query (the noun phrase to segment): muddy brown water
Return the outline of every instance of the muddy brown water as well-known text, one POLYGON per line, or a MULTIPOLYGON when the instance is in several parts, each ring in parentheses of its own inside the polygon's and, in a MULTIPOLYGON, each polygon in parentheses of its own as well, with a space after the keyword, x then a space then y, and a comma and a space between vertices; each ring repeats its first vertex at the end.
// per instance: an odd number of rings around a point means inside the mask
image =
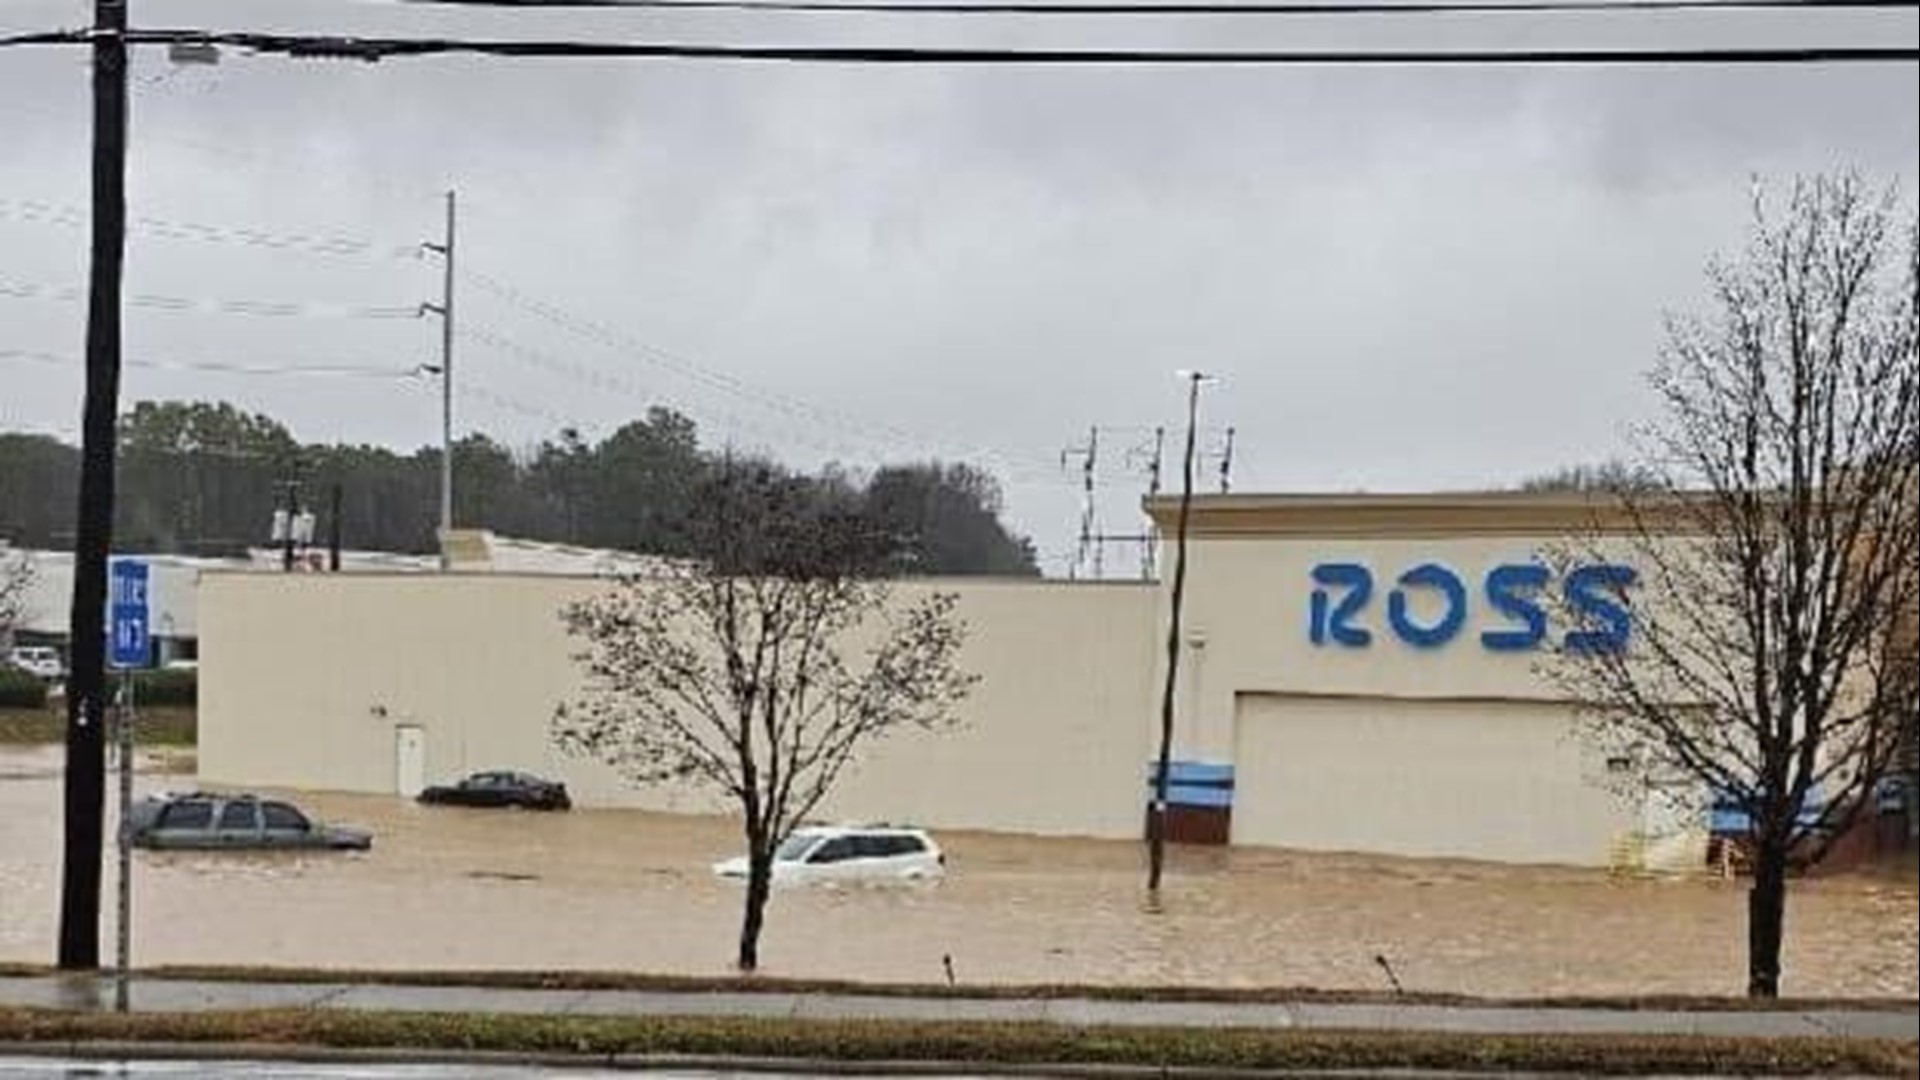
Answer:
MULTIPOLYGON (((949 954, 960 982, 1073 982, 1386 988, 1375 955, 1389 956, 1408 989, 1495 995, 1739 992, 1743 985, 1744 885, 1708 879, 1620 880, 1598 871, 1252 849, 1175 849, 1160 913, 1144 906, 1142 847, 1134 843, 942 832, 950 874, 937 886, 781 889, 775 897, 763 946, 764 970, 771 975, 938 982, 949 954)), ((375 848, 367 854, 139 853, 136 859, 135 963, 462 969, 593 969, 693 974, 728 971, 742 890, 711 875, 709 865, 740 847, 728 820, 597 809, 554 815, 422 807, 393 797, 296 792, 294 800, 321 819, 375 829, 375 848)), ((1920 884, 1910 862, 1903 872, 1841 875, 1796 883, 1790 904, 1786 988, 1795 995, 1915 995, 1920 988, 1920 884)), ((0 750, 0 961, 46 961, 53 954, 58 902, 60 796, 57 750, 0 750)), ((142 775, 141 790, 187 789, 190 776, 142 775)), ((112 942, 109 910, 101 940, 112 942)))

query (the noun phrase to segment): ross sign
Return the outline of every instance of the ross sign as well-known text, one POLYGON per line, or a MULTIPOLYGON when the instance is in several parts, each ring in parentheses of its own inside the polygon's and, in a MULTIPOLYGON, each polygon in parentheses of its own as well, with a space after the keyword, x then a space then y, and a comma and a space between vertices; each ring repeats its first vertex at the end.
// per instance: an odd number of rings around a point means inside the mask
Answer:
POLYGON ((109 608, 110 627, 109 658, 112 666, 120 668, 148 667, 151 659, 149 604, 150 567, 147 563, 135 560, 117 560, 111 564, 109 608))
MULTIPOLYGON (((1421 648, 1438 648, 1455 639, 1465 627, 1470 607, 1468 589, 1459 574, 1438 562, 1420 563, 1400 574, 1386 600, 1386 626, 1404 643, 1421 648), (1429 593, 1440 602, 1440 615, 1429 621, 1418 620, 1410 610, 1412 595, 1429 593)), ((1618 652, 1627 646, 1633 622, 1624 594, 1638 579, 1632 567, 1616 564, 1591 564, 1573 568, 1560 583, 1561 599, 1576 626, 1565 633, 1561 645, 1570 653, 1618 652)), ((1503 564, 1488 570, 1481 584, 1486 605, 1506 623, 1478 634, 1481 647, 1490 651, 1525 651, 1537 648, 1548 638, 1548 619, 1542 595, 1552 584, 1549 568, 1536 563, 1503 564)), ((1375 586, 1372 569, 1359 563, 1322 563, 1312 568, 1309 639, 1316 646, 1367 647, 1374 633, 1364 624, 1375 586)))

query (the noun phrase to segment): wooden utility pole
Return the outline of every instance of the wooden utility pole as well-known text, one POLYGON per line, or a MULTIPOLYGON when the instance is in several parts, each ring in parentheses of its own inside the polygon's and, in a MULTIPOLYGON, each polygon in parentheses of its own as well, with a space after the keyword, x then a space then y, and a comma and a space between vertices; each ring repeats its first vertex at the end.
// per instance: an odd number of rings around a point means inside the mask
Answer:
POLYGON ((1163 873, 1165 838, 1179 653, 1187 562, 1187 535, 1194 480, 1198 399, 1201 385, 1210 378, 1203 372, 1182 372, 1188 382, 1187 425, 1183 463, 1183 483, 1178 515, 1167 645, 1167 665, 1162 704, 1160 734, 1154 797, 1149 816, 1149 893, 1157 900, 1163 873))
POLYGON ((443 288, 440 302, 424 304, 422 309, 441 316, 441 360, 437 369, 442 385, 442 443, 439 515, 439 558, 442 571, 449 567, 444 536, 453 526, 453 412, 454 386, 453 382, 456 207, 456 193, 450 189, 445 195, 445 223, 443 240, 438 243, 427 242, 424 249, 440 254, 443 260, 443 288))
POLYGON ((64 797, 64 853, 57 965, 67 970, 98 969, 105 772, 105 625, 107 565, 112 543, 116 430, 121 352, 121 298, 125 232, 125 169, 127 126, 127 0, 95 0, 92 85, 93 103, 90 282, 86 349, 86 384, 82 429, 82 463, 74 554, 74 579, 69 622, 70 673, 67 688, 68 716, 64 797))

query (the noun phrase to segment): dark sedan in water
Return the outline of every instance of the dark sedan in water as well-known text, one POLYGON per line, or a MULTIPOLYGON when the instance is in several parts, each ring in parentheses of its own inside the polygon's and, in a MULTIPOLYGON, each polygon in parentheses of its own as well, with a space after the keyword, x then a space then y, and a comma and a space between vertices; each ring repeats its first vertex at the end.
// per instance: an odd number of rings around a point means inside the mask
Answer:
POLYGON ((418 798, 423 803, 474 807, 515 808, 538 810, 567 810, 572 806, 565 784, 518 772, 497 771, 474 773, 455 784, 429 787, 418 798))
POLYGON ((317 823, 289 803, 249 795, 192 793, 153 796, 138 803, 129 815, 128 836, 133 846, 160 849, 225 850, 273 849, 363 850, 370 848, 373 836, 365 830, 317 823))

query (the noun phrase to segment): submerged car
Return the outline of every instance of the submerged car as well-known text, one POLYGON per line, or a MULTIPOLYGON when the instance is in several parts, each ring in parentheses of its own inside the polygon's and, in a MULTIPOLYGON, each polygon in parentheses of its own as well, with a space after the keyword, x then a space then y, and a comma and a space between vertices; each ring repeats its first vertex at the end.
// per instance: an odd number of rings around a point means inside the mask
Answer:
POLYGON ((61 680, 65 675, 64 665, 57 650, 43 646, 20 646, 11 650, 0 664, 14 667, 44 681, 53 682, 61 680))
POLYGON ((290 803, 243 794, 188 793, 152 796, 135 805, 125 828, 132 846, 155 849, 230 850, 269 849, 368 850, 373 836, 367 830, 316 823, 290 803))
POLYGON ((428 787, 418 797, 421 803, 478 807, 501 807, 540 810, 567 810, 572 806, 565 784, 524 773, 507 771, 473 773, 456 784, 428 787))
MULTIPOLYGON (((931 880, 943 876, 946 857, 926 831, 917 828, 882 825, 810 826, 797 829, 775 852, 772 875, 774 883, 786 883, 931 880)), ((743 879, 748 876, 748 860, 743 855, 714 864, 713 870, 718 876, 743 879)))

